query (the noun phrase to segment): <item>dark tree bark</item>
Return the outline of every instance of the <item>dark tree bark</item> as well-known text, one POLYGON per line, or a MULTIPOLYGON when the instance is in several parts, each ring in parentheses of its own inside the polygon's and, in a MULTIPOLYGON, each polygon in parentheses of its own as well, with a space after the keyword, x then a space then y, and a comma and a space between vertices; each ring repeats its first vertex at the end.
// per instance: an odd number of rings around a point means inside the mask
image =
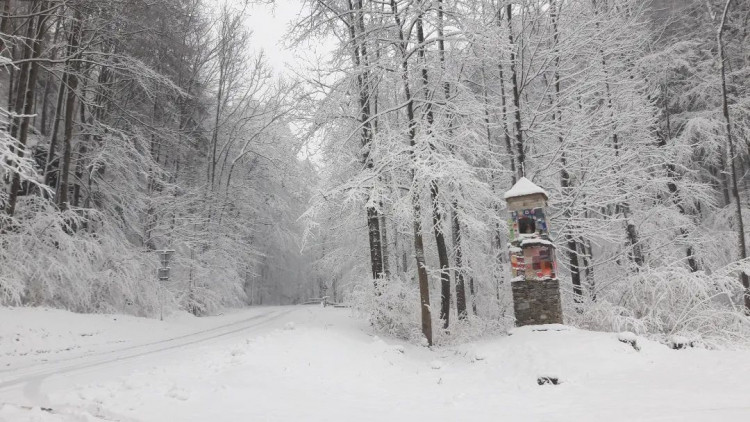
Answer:
MULTIPOLYGON (((630 247, 629 259, 636 264, 637 268, 643 267, 645 260, 639 235, 635 226, 630 218, 630 206, 626 199, 616 205, 616 213, 622 214, 624 220, 626 236, 630 247)), ((612 131, 611 139, 615 157, 619 157, 620 145, 618 131, 615 121, 615 112, 612 99, 611 87, 608 78, 608 71, 607 62, 603 51, 599 49, 600 60, 605 77, 604 82, 607 107, 610 112, 610 123, 612 131)), ((598 8, 596 0, 592 0, 592 4, 595 16, 598 13, 598 8)), ((618 189, 622 189, 622 179, 618 180, 618 189)), ((595 27, 600 28, 598 20, 595 27)))
MULTIPOLYGON (((12 0, 3 0, 3 4, 2 11, 3 16, 0 21, 0 33, 6 34, 10 33, 10 23, 12 18, 11 16, 12 0)), ((4 54, 6 47, 4 40, 0 39, 0 54, 4 54)))
MULTIPOLYGON (((13 86, 12 75, 11 73, 11 83, 10 98, 13 98, 11 109, 18 115, 24 115, 25 105, 32 65, 31 59, 34 53, 34 38, 35 18, 28 18, 26 21, 26 27, 25 38, 30 41, 23 44, 25 44, 20 55, 23 61, 18 72, 15 86, 13 86), (15 88, 15 95, 13 95, 13 88, 15 88)), ((26 138, 22 136, 22 126, 28 127, 28 118, 22 117, 12 117, 10 124, 10 133, 11 137, 17 139, 20 149, 16 152, 19 157, 23 157, 25 153, 26 138)), ((13 216, 15 212, 15 208, 18 196, 20 192, 20 174, 14 172, 11 176, 11 184, 8 199, 5 210, 8 215, 13 216)), ((37 1, 33 1, 28 4, 28 14, 33 15, 37 5, 37 1)), ((14 70, 13 66, 10 70, 14 70)))
POLYGON ((437 182, 433 181, 430 190, 433 210, 432 215, 434 237, 435 235, 439 263, 441 271, 440 275, 441 283, 441 298, 440 319, 443 320, 443 328, 449 327, 450 306, 451 298, 450 263, 444 233, 443 234, 442 221, 443 217, 438 204, 439 198, 439 194, 437 182))
POLYGON ((457 211, 458 204, 453 203, 454 206, 452 212, 452 223, 453 239, 455 247, 455 258, 456 268, 455 272, 456 282, 456 307, 459 320, 465 319, 467 317, 466 294, 465 281, 463 271, 463 264, 462 237, 460 222, 457 211))
MULTIPOLYGON (((449 267, 450 266, 445 238, 442 226, 442 215, 439 205, 439 187, 436 181, 432 180, 430 183, 430 193, 432 205, 433 232, 436 240, 436 244, 440 268, 441 288, 441 297, 440 318, 443 322, 443 327, 446 329, 449 325, 451 287, 449 267)), ((424 96, 425 98, 425 108, 424 115, 426 116, 428 131, 432 126, 434 121, 434 117, 430 101, 429 80, 425 52, 425 40, 423 20, 423 13, 420 11, 416 21, 416 30, 418 46, 418 57, 421 63, 421 76, 424 96)))
MULTIPOLYGON (((40 57, 42 48, 42 40, 45 35, 47 14, 41 13, 34 18, 30 18, 28 24, 28 39, 33 40, 25 56, 31 59, 31 63, 27 62, 22 63, 22 70, 19 75, 19 80, 16 104, 17 112, 26 116, 30 116, 33 112, 39 65, 38 61, 34 60, 40 57)), ((16 129, 18 133, 17 138, 20 147, 17 153, 19 157, 24 157, 31 117, 23 117, 15 120, 11 132, 12 136, 16 137, 16 129)), ((21 190, 21 181, 19 173, 13 173, 11 187, 6 210, 8 215, 14 215, 18 197, 21 190)), ((47 2, 41 2, 37 0, 30 2, 29 11, 43 10, 47 9, 47 2)))
POLYGON ((383 204, 381 202, 381 209, 384 210, 380 212, 379 225, 381 237, 380 241, 381 247, 382 262, 383 268, 383 275, 386 279, 390 278, 391 274, 389 254, 389 242, 387 226, 388 224, 385 211, 383 208, 383 204))
MULTIPOLYGON (((52 71, 48 69, 43 91, 40 121, 40 131, 41 135, 46 136, 49 134, 48 118, 49 108, 49 97, 52 91, 54 75, 52 71)), ((57 20, 55 26, 55 33, 52 41, 52 45, 56 45, 60 34, 62 31, 62 25, 63 19, 61 15, 57 20)), ((51 60, 56 60, 57 56, 57 50, 56 48, 52 51, 51 60)))
MULTIPOLYGON (((517 181, 517 176, 518 172, 516 164, 516 157, 514 152, 508 124, 507 105, 507 99, 505 87, 504 67, 501 58, 498 62, 500 92, 501 108, 501 112, 500 121, 502 125, 506 151, 509 160, 511 172, 511 185, 514 185, 517 181)), ((498 10, 497 17, 497 22, 498 26, 502 26, 502 8, 498 10)))
POLYGON ((58 90, 54 119, 52 125, 52 129, 45 167, 44 168, 44 183, 51 187, 56 187, 59 176, 59 160, 56 155, 57 151, 58 135, 61 118, 68 80, 68 70, 66 64, 58 90))
MULTIPOLYGON (((456 268, 454 277, 456 281, 456 304, 457 314, 459 319, 465 319, 467 315, 466 304, 465 281, 464 281, 462 257, 462 242, 460 220, 458 214, 458 200, 454 199, 451 204, 451 224, 455 254, 455 258, 456 268)), ((444 17, 443 4, 442 0, 438 0, 438 23, 437 27, 438 37, 438 49, 440 63, 444 76, 446 72, 444 25, 444 17)), ((443 84, 444 97, 447 104, 450 100, 450 84, 445 78, 443 84)), ((453 130, 452 117, 448 111, 446 111, 446 117, 449 121, 449 126, 448 133, 451 138, 453 135, 453 130)), ((449 303, 445 313, 449 312, 449 303)), ((448 292, 450 295, 450 286, 448 292)), ((441 313, 443 312, 441 305, 441 313)))
POLYGON ((469 289, 472 305, 472 314, 477 315, 476 294, 473 277, 469 277, 469 289))
MULTIPOLYGON (((559 12, 557 6, 557 2, 553 1, 550 5, 550 15, 553 32, 553 40, 555 55, 555 69, 553 73, 554 85, 554 98, 553 102, 554 112, 554 119, 559 129, 562 127, 562 112, 560 108, 561 95, 560 66, 559 38, 558 23, 559 12)), ((566 253, 568 257, 575 302, 579 303, 582 302, 583 294, 578 253, 578 243, 569 230, 565 235, 565 239, 567 248, 566 253)), ((560 180, 562 193, 567 197, 571 197, 571 184, 570 175, 567 169, 567 161, 566 152, 563 146, 564 142, 563 136, 558 133, 558 141, 561 146, 560 164, 561 164, 560 180)), ((572 217, 571 208, 569 205, 564 213, 569 222, 572 217)), ((574 225, 569 224, 573 230, 574 225)))
MULTIPOLYGON (((675 182, 679 176, 676 170, 676 164, 669 162, 665 166, 668 179, 667 185, 673 202, 677 207, 681 215, 686 215, 687 211, 684 206, 680 197, 680 193, 677 185, 675 182)), ((665 135, 657 134, 659 139, 658 146, 663 147, 667 146, 667 142, 671 137, 671 128, 669 103, 669 99, 666 87, 663 87, 663 105, 665 117, 665 135)), ((686 261, 691 272, 697 272, 699 268, 694 252, 693 247, 689 242, 686 247, 686 261)), ((687 240, 689 235, 688 230, 680 226, 679 231, 681 237, 687 240)))
MULTIPOLYGON (((503 105, 503 112, 500 118, 502 123, 507 154, 511 163, 511 174, 512 184, 516 184, 516 179, 515 160, 509 133, 508 133, 506 120, 504 90, 502 76, 502 65, 500 64, 501 101, 503 105)), ((493 254, 495 261, 502 265, 505 261, 506 254, 502 249, 502 232, 501 225, 498 221, 495 225, 491 238, 491 243, 493 254)), ((482 79, 484 86, 483 93, 485 109, 485 130, 489 149, 491 150, 493 142, 490 126, 490 122, 488 108, 489 104, 484 70, 482 68, 482 79)), ((494 213, 500 218, 502 212, 499 201, 500 196, 498 176, 495 172, 492 173, 491 188, 497 199, 493 205, 494 213)), ((473 279, 470 278, 470 293, 472 300, 473 313, 476 315, 476 303, 474 297, 473 279)), ((504 274, 501 272, 494 275, 496 276, 495 283, 501 285, 504 281, 504 274)), ((500 13, 497 18, 500 19, 500 13)))
MULTIPOLYGON (((419 193, 415 188, 411 194, 413 217, 413 226, 415 253, 419 285, 422 332, 429 346, 433 345, 431 312, 429 292, 429 281, 426 269, 421 219, 421 209, 419 193)), ((398 31, 399 41, 399 50, 401 57, 402 80, 406 102, 406 109, 408 122, 408 137, 412 152, 413 160, 415 152, 417 124, 414 111, 414 103, 409 83, 409 74, 407 50, 407 41, 404 34, 402 23, 395 0, 390 0, 390 5, 398 31)), ((411 176, 413 180, 415 175, 413 170, 411 176)))
MULTIPOLYGON (((80 207, 81 189, 81 185, 84 180, 84 174, 87 146, 91 142, 90 135, 86 134, 83 139, 79 142, 76 161, 75 174, 76 178, 73 191, 73 199, 72 203, 74 207, 80 207)), ((92 122, 92 116, 90 115, 88 121, 86 117, 86 108, 83 102, 79 104, 80 124, 83 125, 88 124, 89 126, 92 122)), ((84 82, 83 92, 86 91, 84 82)))
POLYGON ((76 92, 78 84, 78 77, 77 73, 79 68, 78 55, 78 47, 80 39, 81 25, 81 11, 76 11, 71 28, 69 39, 70 50, 76 55, 69 60, 69 72, 67 76, 67 93, 65 107, 63 146, 63 154, 61 166, 61 172, 59 176, 57 203, 59 208, 63 211, 69 209, 68 196, 70 167, 71 163, 73 128, 75 123, 74 119, 76 100, 76 92))
MULTIPOLYGON (((350 18, 348 25, 353 52, 353 58, 355 66, 359 71, 356 79, 357 83, 359 107, 359 120, 361 128, 361 141, 363 153, 362 160, 366 168, 372 169, 374 164, 370 155, 370 150, 373 139, 373 133, 371 117, 370 99, 371 93, 368 55, 365 40, 365 33, 364 18, 362 8, 362 0, 347 0, 350 18)), ((377 294, 379 294, 378 280, 383 274, 383 255, 381 241, 380 214, 374 206, 368 206, 366 210, 372 274, 377 294)))
MULTIPOLYGON (((378 226, 380 234, 380 247, 382 263, 382 276, 389 280, 391 276, 388 230, 388 222, 386 216, 385 204, 380 200, 380 206, 378 226)), ((373 99, 372 103, 373 111, 372 123, 373 127, 373 140, 378 131, 378 120, 379 116, 378 107, 378 90, 376 86, 372 95, 373 99)), ((382 182, 388 183, 388 176, 384 175, 380 180, 382 182)), ((376 51, 376 61, 379 57, 379 51, 376 51)), ((371 167, 373 165, 372 160, 368 161, 371 167)), ((377 45, 375 50, 378 50, 377 45)))
POLYGON ((513 33, 512 18, 512 4, 506 5, 506 16, 508 28, 508 33, 510 50, 510 64, 511 80, 514 109, 514 119, 516 143, 516 151, 518 164, 517 175, 518 178, 523 177, 525 173, 525 156, 520 105, 520 93, 517 73, 517 68, 515 48, 513 33))
POLYGON ((581 248, 582 252, 581 256, 582 260, 582 268, 586 279, 589 296, 592 301, 596 301, 597 299, 595 277, 594 278, 593 255, 590 241, 587 239, 582 242, 581 248))

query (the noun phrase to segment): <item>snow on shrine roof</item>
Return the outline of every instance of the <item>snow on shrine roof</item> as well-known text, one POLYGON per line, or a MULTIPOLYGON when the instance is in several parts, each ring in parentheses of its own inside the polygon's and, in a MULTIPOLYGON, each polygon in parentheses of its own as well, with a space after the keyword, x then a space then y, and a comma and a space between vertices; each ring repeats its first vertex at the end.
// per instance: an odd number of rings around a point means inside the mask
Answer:
POLYGON ((513 187, 508 191, 504 195, 504 199, 506 199, 523 196, 535 194, 541 194, 548 198, 548 195, 546 191, 525 177, 521 177, 513 187))
POLYGON ((548 240, 543 239, 539 238, 531 238, 529 239, 525 239, 520 242, 521 247, 537 245, 544 245, 549 246, 554 248, 555 246, 553 243, 548 240))

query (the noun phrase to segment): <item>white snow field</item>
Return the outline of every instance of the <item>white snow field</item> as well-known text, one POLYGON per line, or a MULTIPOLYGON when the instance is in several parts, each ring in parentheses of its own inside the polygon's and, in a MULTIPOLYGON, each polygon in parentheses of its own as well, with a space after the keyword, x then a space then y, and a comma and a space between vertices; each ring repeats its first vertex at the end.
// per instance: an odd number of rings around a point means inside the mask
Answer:
POLYGON ((546 331, 534 331, 534 326, 517 329, 510 334, 460 346, 429 349, 373 335, 366 324, 351 317, 349 310, 310 306, 254 308, 209 318, 175 317, 162 321, 116 315, 82 315, 48 309, 0 309, 0 421, 499 421, 750 421, 750 350, 716 351, 694 348, 679 350, 629 334, 588 332, 563 326, 548 326, 546 331), (539 385, 541 376, 559 382, 539 385))

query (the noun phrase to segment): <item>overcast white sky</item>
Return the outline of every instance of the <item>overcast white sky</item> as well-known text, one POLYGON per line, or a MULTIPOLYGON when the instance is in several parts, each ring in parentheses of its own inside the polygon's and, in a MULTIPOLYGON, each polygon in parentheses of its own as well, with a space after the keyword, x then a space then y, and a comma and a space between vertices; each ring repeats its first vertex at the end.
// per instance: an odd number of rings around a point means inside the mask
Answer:
POLYGON ((286 48, 284 44, 286 32, 302 9, 302 0, 274 0, 272 4, 251 4, 249 11, 250 16, 248 22, 253 32, 252 42, 258 50, 263 49, 270 65, 281 74, 285 73, 286 66, 295 66, 299 57, 305 56, 306 51, 294 51, 286 48))
MULTIPOLYGON (((256 51, 263 50, 269 64, 279 76, 291 75, 297 71, 301 74, 305 74, 307 66, 317 58, 326 57, 336 47, 334 38, 324 39, 311 39, 302 46, 289 49, 286 34, 292 24, 298 20, 298 15, 303 12, 302 0, 274 0, 271 4, 251 4, 248 8, 249 13, 248 24, 253 32, 251 44, 256 51)), ((318 159, 320 140, 310 139, 297 156, 301 159, 310 158, 315 164, 320 164, 318 159)))

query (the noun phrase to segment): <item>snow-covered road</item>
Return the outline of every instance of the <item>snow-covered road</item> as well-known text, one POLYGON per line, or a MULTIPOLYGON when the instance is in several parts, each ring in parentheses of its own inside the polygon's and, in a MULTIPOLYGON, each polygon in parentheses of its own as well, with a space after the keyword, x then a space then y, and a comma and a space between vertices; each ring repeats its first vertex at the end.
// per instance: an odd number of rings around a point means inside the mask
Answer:
MULTIPOLYGON (((250 334, 254 328, 261 327, 292 311, 266 308, 259 312, 248 312, 252 315, 237 321, 226 323, 220 322, 217 326, 199 331, 151 342, 126 346, 107 351, 91 353, 79 356, 47 360, 47 362, 28 365, 18 368, 0 370, 1 379, 0 384, 0 392, 17 389, 19 385, 37 385, 30 390, 38 390, 39 385, 47 378, 65 375, 66 382, 70 383, 70 377, 80 372, 85 372, 114 363, 122 363, 131 359, 140 358, 175 349, 183 349, 189 346, 207 342, 234 335, 243 335, 250 334)), ((29 391, 29 386, 23 389, 29 391)))
MULTIPOLYGON (((294 307, 264 307, 244 310, 224 316, 192 320, 183 315, 181 319, 165 323, 152 320, 144 320, 123 316, 115 317, 112 321, 125 320, 125 330, 107 335, 121 336, 119 340, 89 345, 85 349, 77 344, 72 347, 53 349, 46 343, 41 350, 26 350, 19 353, 11 353, 3 346, 0 361, 0 405, 14 404, 24 410, 32 410, 37 407, 52 415, 59 414, 49 396, 61 391, 70 391, 81 385, 106 381, 123 376, 147 367, 185 358, 206 347, 223 347, 236 341, 238 337, 244 338, 271 330, 278 326, 278 320, 293 311, 294 307), (45 355, 44 360, 34 359, 35 355, 45 355), (156 333, 148 332, 156 327, 156 333), (198 323, 192 326, 188 321, 198 323), (144 327, 137 324, 146 322, 144 327)), ((40 310, 25 309, 3 310, 5 321, 13 319, 23 328, 40 322, 40 310), (32 317, 32 323, 28 324, 22 319, 32 317)), ((44 310, 50 318, 61 317, 68 320, 62 324, 75 324, 81 320, 102 318, 98 315, 87 316, 70 314, 55 310, 44 310)), ((85 326, 69 327, 73 330, 83 330, 81 334, 71 333, 83 337, 94 337, 102 331, 91 332, 91 328, 85 326)), ((58 325, 41 323, 45 325, 53 325, 52 330, 62 330, 58 325)), ((5 331, 4 338, 16 337, 5 331)), ((48 330, 44 330, 43 338, 49 337, 48 330)), ((116 324, 112 324, 111 331, 117 330, 116 324)), ((26 339, 15 338, 18 343, 26 339)), ((4 420, 0 411, 0 421, 4 420)))
POLYGON ((0 327, 0 421, 385 421, 605 421, 750 421, 750 355, 749 351, 672 350, 661 344, 635 337, 639 350, 618 340, 618 334, 589 332, 566 327, 549 331, 515 330, 513 334, 452 347, 426 348, 372 335, 366 323, 353 319, 348 310, 305 306, 241 310, 227 315, 197 319, 182 315, 164 322, 120 316, 80 315, 50 310, 0 309, 2 322, 12 316, 17 323, 0 327), (539 376, 559 377, 560 385, 538 385, 539 376))

